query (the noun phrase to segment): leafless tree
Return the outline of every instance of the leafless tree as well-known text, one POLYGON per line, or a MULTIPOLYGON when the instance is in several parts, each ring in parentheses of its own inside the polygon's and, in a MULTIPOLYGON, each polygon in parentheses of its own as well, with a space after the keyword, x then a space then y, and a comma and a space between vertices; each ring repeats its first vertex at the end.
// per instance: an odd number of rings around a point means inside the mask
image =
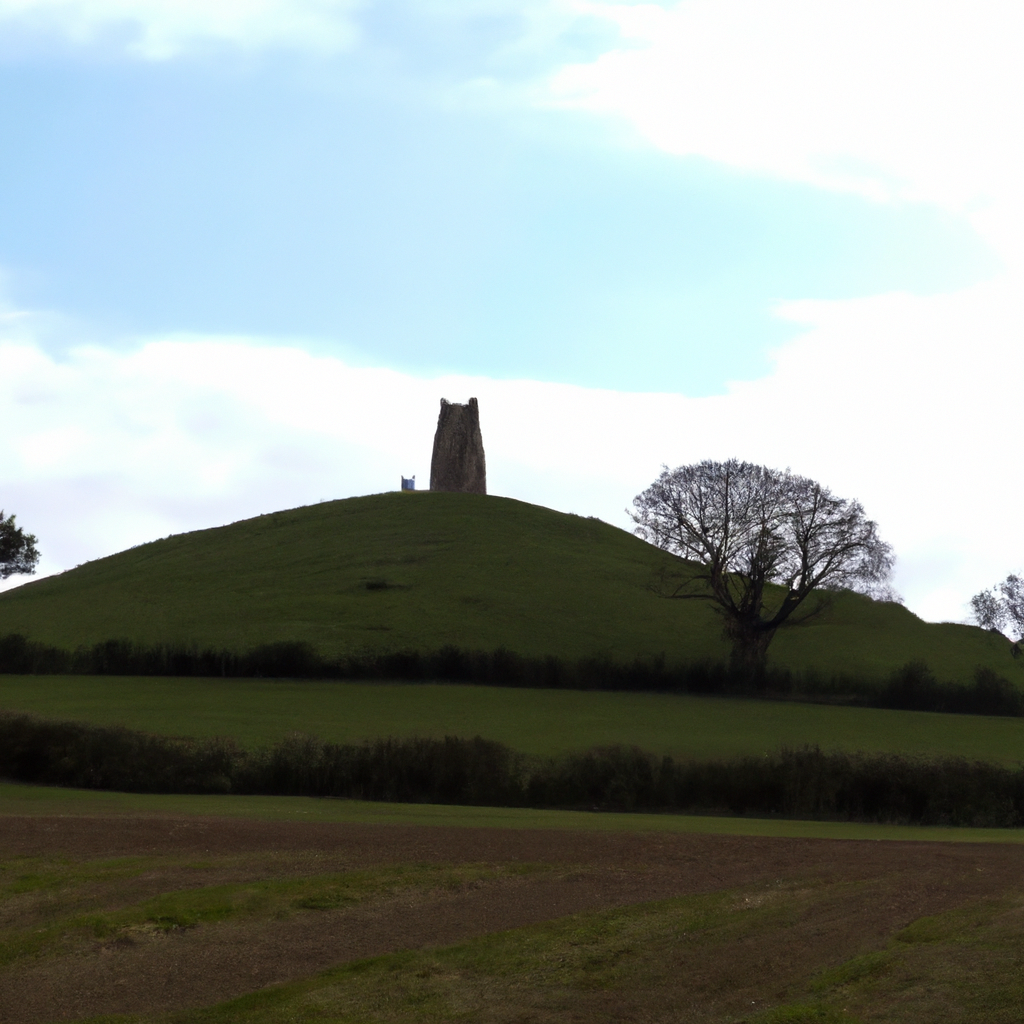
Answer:
POLYGON ((38 538, 26 533, 15 525, 15 515, 5 517, 3 510, 0 510, 0 579, 5 579, 14 574, 33 574, 39 558, 35 545, 38 538))
POLYGON ((835 497, 827 488, 805 477, 735 460, 724 462, 707 461, 670 470, 666 466, 659 478, 633 501, 635 532, 642 538, 690 563, 661 583, 666 596, 710 600, 724 620, 726 636, 731 643, 733 667, 763 680, 768 647, 779 627, 806 621, 827 606, 826 590, 853 589, 890 600, 896 598, 888 585, 895 559, 890 546, 879 539, 875 522, 868 520, 860 503, 835 497))
POLYGON ((984 628, 1002 631, 1008 627, 1016 631, 1018 640, 1024 640, 1024 579, 1014 574, 1010 574, 1001 583, 990 589, 979 593, 972 597, 970 603, 975 621, 984 628))

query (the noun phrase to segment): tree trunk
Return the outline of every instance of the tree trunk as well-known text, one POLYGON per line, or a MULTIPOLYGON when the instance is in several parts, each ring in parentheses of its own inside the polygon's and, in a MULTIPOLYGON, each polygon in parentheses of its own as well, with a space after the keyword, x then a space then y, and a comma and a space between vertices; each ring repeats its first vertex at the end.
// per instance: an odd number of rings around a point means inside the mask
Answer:
POLYGON ((752 684, 759 692, 766 688, 767 649, 776 632, 775 628, 766 628, 761 622, 737 621, 728 622, 726 634, 732 645, 730 667, 735 678, 745 683, 752 684))

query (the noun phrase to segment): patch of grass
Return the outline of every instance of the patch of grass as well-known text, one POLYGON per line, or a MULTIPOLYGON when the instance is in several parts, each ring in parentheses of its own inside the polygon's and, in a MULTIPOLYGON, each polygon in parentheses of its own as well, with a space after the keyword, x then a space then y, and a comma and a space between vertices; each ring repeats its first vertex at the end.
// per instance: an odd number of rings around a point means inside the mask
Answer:
POLYGON ((909 945, 944 943, 965 944, 975 942, 984 929, 988 928, 995 916, 1007 908, 997 904, 976 904, 939 915, 920 918, 896 934, 895 942, 909 945))
POLYGON ((884 973, 890 968, 891 954, 885 951, 876 951, 855 957, 833 968, 824 971, 815 978, 810 987, 812 992, 819 993, 844 986, 864 982, 884 973))
POLYGON ((955 756, 1012 763, 1024 758, 1024 719, 679 695, 542 690, 434 684, 369 684, 315 681, 235 680, 106 676, 0 676, 0 708, 55 719, 124 726, 146 732, 202 738, 229 736, 244 747, 269 745, 294 732, 314 733, 329 742, 350 743, 385 735, 434 737, 482 735, 529 754, 550 755, 620 743, 679 758, 722 758, 811 745, 836 750, 955 756))
POLYGON ((65 860, 56 861, 37 857, 20 857, 0 862, 0 904, 7 898, 28 893, 55 893, 85 884, 111 882, 136 877, 152 867, 153 858, 127 857, 97 862, 76 863, 65 860))
MULTIPOLYGON (((668 556, 623 531, 604 523, 501 497, 427 492, 413 496, 391 493, 324 503, 157 541, 0 594, 0 618, 6 630, 67 649, 120 637, 145 644, 195 645, 240 651, 274 641, 303 641, 326 655, 437 649, 448 644, 466 650, 508 649, 523 655, 570 659, 599 656, 626 662, 663 655, 670 664, 725 658, 720 623, 704 602, 666 600, 650 589, 655 567, 668 556)), ((969 682, 980 664, 1018 683, 1024 680, 1024 665, 1012 659, 1008 642, 971 626, 925 623, 905 609, 848 593, 837 595, 830 611, 811 625, 779 634, 770 657, 778 666, 881 677, 912 660, 926 663, 940 680, 969 682)))
POLYGON ((1024 898, 1020 894, 997 902, 985 901, 919 919, 895 934, 885 949, 855 958, 819 974, 809 988, 819 996, 821 1012, 852 1012, 865 1021, 949 1024, 1015 1024, 1024 1018, 1024 928, 1024 898))
MULTIPOLYGON (((51 953, 91 940, 106 940, 148 929, 162 931, 192 928, 230 919, 247 918, 281 918, 300 911, 326 911, 363 903, 405 891, 452 890, 486 881, 544 870, 537 865, 481 866, 390 865, 385 867, 297 878, 257 880, 177 889, 113 910, 67 913, 67 901, 53 904, 31 928, 0 929, 0 967, 24 956, 51 953)), ((97 879, 127 878, 139 874, 147 864, 119 860, 74 866, 68 870, 53 869, 35 877, 48 880, 49 888, 90 890, 89 883, 97 879)), ((100 897, 93 893, 83 898, 95 901, 100 897)), ((3 895, 19 895, 17 888, 3 895)))

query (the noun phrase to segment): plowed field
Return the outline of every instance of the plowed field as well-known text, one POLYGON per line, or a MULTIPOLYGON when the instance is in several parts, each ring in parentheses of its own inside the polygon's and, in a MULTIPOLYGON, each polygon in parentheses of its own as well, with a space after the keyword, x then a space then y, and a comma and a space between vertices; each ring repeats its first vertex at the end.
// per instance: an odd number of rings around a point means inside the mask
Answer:
POLYGON ((181 1019, 272 1020, 285 1002, 294 1020, 322 1018, 326 999, 331 1019, 392 1020, 746 1020, 781 1004, 801 1003, 849 1020, 1020 1020, 1024 1013, 1011 979, 1020 976, 1020 908, 1024 903, 1024 850, 1020 846, 783 839, 722 836, 265 822, 203 818, 8 817, 0 819, 0 1020, 14 1024, 121 1014, 181 1019), (1000 999, 972 1016, 970 984, 950 974, 948 957, 929 966, 923 960, 948 947, 954 956, 971 949, 985 960, 971 968, 1000 999), (257 998, 204 1013, 199 1010, 254 992, 275 994, 277 1011, 257 998), (994 960, 991 940, 970 947, 966 940, 993 928, 1004 937, 994 960), (350 979, 341 966, 378 957, 350 979), (912 938, 923 927, 937 933, 926 941, 912 938), (916 985, 933 994, 907 998, 916 985))

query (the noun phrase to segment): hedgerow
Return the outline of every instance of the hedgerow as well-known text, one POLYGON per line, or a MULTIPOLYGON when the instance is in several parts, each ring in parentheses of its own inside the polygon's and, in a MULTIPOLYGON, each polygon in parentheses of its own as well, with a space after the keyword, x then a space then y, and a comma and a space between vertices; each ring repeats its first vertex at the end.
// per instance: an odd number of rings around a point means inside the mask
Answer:
POLYGON ((621 663, 605 658, 566 659, 524 656, 508 650, 469 651, 447 646, 434 651, 412 651, 326 658, 305 642, 279 642, 258 646, 246 652, 195 648, 182 645, 142 645, 126 640, 109 640, 70 651, 32 641, 17 633, 0 637, 0 673, 363 680, 438 681, 512 687, 764 696, 768 698, 807 699, 874 707, 988 715, 1019 716, 1024 714, 1024 696, 1010 681, 987 668, 979 668, 970 684, 938 681, 923 663, 908 663, 884 681, 840 674, 795 673, 787 669, 770 669, 756 680, 725 664, 705 661, 670 666, 660 657, 621 663))
POLYGON ((247 751, 227 740, 200 741, 149 735, 125 729, 38 720, 27 715, 0 714, 0 777, 27 783, 148 793, 222 793, 313 796, 385 801, 619 811, 649 811, 795 817, 815 819, 986 827, 1024 826, 1024 768, 951 757, 917 758, 900 755, 828 752, 812 747, 720 761, 677 760, 626 747, 608 747, 551 758, 529 758, 500 743, 480 738, 386 738, 358 744, 331 744, 310 736, 293 736, 269 748, 247 751))

